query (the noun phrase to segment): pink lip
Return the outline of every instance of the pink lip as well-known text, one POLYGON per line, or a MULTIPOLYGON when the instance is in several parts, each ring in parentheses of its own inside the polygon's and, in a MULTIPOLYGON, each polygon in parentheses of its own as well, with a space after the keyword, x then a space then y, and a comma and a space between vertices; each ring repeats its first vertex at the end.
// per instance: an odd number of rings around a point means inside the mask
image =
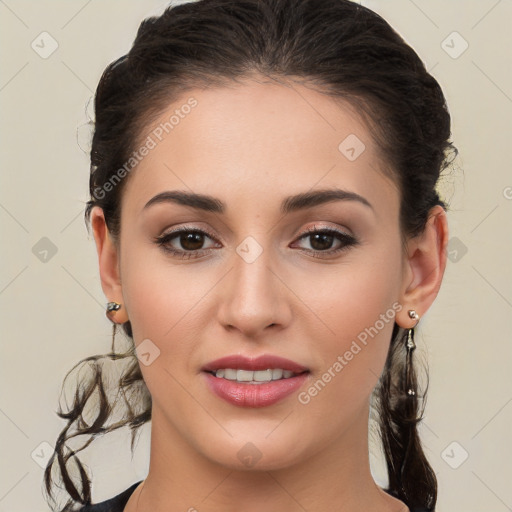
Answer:
POLYGON ((269 406, 281 400, 292 393, 298 390, 304 383, 308 379, 309 373, 305 372, 290 378, 257 384, 245 383, 241 383, 217 377, 210 373, 204 372, 209 387, 217 396, 234 405, 243 407, 256 408, 269 406))
POLYGON ((264 354, 256 358, 249 358, 238 354, 225 357, 215 360, 202 367, 209 389, 222 399, 236 406, 255 408, 269 406, 281 400, 300 388, 308 378, 309 370, 305 367, 291 360, 269 354, 264 354), (278 368, 291 371, 297 374, 289 378, 255 384, 238 382, 216 377, 212 372, 227 368, 254 371, 278 368))
POLYGON ((212 361, 204 366, 201 370, 209 372, 227 368, 236 369, 240 369, 253 371, 280 368, 284 370, 289 370, 295 373, 301 373, 309 370, 307 368, 291 360, 269 354, 264 354, 256 358, 249 358, 238 354, 228 356, 212 361))

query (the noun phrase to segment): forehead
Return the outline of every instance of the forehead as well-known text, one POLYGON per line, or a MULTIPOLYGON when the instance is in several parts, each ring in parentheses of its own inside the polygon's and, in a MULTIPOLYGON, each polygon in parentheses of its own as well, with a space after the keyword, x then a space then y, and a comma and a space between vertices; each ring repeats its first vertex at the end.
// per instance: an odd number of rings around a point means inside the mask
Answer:
POLYGON ((352 106, 299 84, 287 85, 270 82, 247 81, 246 83, 210 89, 191 89, 175 101, 141 134, 140 140, 149 144, 151 148, 135 167, 124 192, 123 203, 128 202, 135 209, 142 209, 146 201, 159 192, 178 189, 219 196, 228 206, 243 198, 246 206, 254 196, 255 207, 262 208, 261 198, 265 198, 265 204, 280 200, 284 196, 317 188, 340 187, 372 198, 375 203, 390 207, 398 201, 396 185, 384 175, 378 150, 365 125, 352 106))

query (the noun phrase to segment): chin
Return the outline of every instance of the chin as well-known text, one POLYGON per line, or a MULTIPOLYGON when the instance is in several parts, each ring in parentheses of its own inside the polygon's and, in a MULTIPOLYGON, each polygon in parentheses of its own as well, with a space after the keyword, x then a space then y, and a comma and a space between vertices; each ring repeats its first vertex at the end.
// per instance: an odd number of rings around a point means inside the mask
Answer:
POLYGON ((261 430, 253 436, 248 435, 246 431, 228 440, 224 438, 224 443, 214 441, 203 447, 203 454, 214 463, 231 470, 244 471, 264 471, 284 469, 294 465, 306 458, 304 437, 297 432, 296 438, 293 434, 283 431, 281 435, 272 439, 273 433, 268 437, 268 430, 261 430))

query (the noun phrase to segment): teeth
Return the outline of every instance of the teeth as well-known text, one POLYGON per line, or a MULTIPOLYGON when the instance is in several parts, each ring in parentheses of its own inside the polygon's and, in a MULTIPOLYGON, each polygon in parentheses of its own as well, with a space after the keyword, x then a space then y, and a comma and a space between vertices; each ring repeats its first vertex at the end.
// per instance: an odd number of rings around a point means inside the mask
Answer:
POLYGON ((283 377, 284 370, 280 369, 272 369, 272 380, 277 380, 283 377))
POLYGON ((283 378, 291 378, 295 373, 289 370, 277 369, 270 369, 254 371, 250 371, 239 369, 218 369, 215 373, 216 377, 239 382, 249 382, 254 383, 269 382, 275 380, 279 380, 283 378))

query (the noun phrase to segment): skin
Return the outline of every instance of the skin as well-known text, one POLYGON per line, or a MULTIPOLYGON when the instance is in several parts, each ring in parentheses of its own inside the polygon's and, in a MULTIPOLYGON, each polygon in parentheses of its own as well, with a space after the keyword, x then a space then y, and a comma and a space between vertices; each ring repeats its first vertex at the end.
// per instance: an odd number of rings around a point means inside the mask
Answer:
MULTIPOLYGON (((403 328, 416 325, 406 312, 412 308, 422 317, 436 298, 446 265, 447 221, 443 208, 433 207, 423 234, 402 244, 399 220, 399 193, 396 185, 382 170, 384 165, 365 125, 351 109, 310 88, 249 80, 231 87, 190 91, 173 103, 155 124, 163 122, 192 95, 199 103, 132 171, 122 197, 120 240, 113 240, 106 227, 102 210, 96 206, 90 215, 98 253, 102 287, 107 298, 123 304, 114 321, 121 323, 130 318, 136 347, 147 338, 161 351, 150 365, 139 364, 153 401, 149 475, 129 499, 125 512, 194 510, 216 512, 246 511, 289 512, 334 510, 348 512, 364 510, 405 511, 405 504, 381 491, 371 476, 368 453, 369 400, 386 360, 393 324, 390 320, 308 404, 299 403, 298 392, 271 406, 257 409, 241 408, 223 401, 209 390, 199 369, 209 361, 237 352, 253 357, 267 352, 291 359, 310 369, 309 379, 299 392, 318 380, 364 331, 397 303, 401 307, 394 320, 403 328), (217 240, 205 236, 202 247, 212 249, 196 259, 180 259, 167 253, 152 239, 184 225, 209 230, 217 240), (287 196, 322 188, 341 188, 366 197, 372 208, 355 201, 334 201, 282 216, 279 203, 287 196), (210 213, 171 203, 158 203, 144 210, 144 205, 155 195, 172 189, 212 195, 228 205, 224 214, 210 213), (303 234, 312 225, 319 229, 330 227, 355 236, 359 242, 337 254, 324 256, 342 244, 335 238, 322 246, 303 234), (356 134, 367 148, 355 161, 349 161, 337 147, 350 134, 356 134), (264 251, 250 264, 235 251, 247 236, 253 237, 264 251), (236 454, 250 442, 262 457, 249 469, 236 454)), ((178 236, 171 246, 186 251, 178 236)))

